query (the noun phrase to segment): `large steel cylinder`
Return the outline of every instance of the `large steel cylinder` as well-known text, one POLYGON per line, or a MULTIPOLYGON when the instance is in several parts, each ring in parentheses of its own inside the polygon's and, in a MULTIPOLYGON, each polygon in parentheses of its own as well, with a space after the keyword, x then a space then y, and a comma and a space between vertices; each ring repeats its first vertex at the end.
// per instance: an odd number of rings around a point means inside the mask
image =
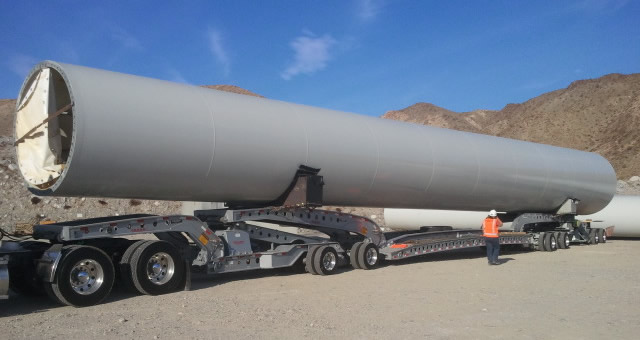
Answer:
POLYGON ((546 145, 406 123, 218 91, 204 88, 48 61, 37 65, 27 78, 19 94, 16 129, 18 165, 30 189, 39 195, 115 197, 199 201, 265 203, 275 199, 285 191, 300 165, 318 168, 325 181, 324 202, 328 205, 386 207, 553 212, 568 198, 580 199, 579 213, 594 213, 607 205, 615 191, 616 175, 608 161, 596 154, 546 145), (38 128, 39 123, 54 112, 58 115, 38 128), (69 103, 73 104, 71 109, 59 110, 69 103))
POLYGON ((599 228, 606 228, 610 226, 615 226, 613 236, 620 237, 640 237, 640 196, 634 195, 616 195, 606 207, 597 213, 577 217, 580 219, 592 219, 591 226, 599 228))
MULTIPOLYGON (((469 211, 447 210, 425 209, 410 209, 384 208, 384 216, 385 226, 397 230, 418 230, 422 227, 447 226, 457 229, 480 228, 484 220, 488 215, 488 211, 469 211)), ((510 225, 511 223, 503 223, 510 225)))
MULTIPOLYGON (((487 211, 466 211, 419 209, 404 209, 386 208, 384 214, 385 226, 399 230, 416 230, 426 226, 449 226, 455 229, 480 228, 487 215, 487 211)), ((597 228, 606 228, 614 225, 613 237, 640 237, 640 196, 634 195, 615 195, 609 204, 602 210, 593 214, 575 216, 579 220, 591 220, 591 226, 597 228)), ((511 222, 506 222, 501 229, 507 230, 511 228, 511 222)))

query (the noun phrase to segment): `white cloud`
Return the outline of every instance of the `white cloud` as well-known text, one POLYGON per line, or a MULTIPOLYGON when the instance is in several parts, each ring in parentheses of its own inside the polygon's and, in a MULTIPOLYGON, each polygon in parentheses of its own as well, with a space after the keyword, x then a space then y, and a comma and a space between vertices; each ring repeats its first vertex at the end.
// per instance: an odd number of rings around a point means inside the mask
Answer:
POLYGON ((111 38, 120 44, 124 47, 130 49, 139 50, 143 49, 142 45, 138 39, 123 28, 117 25, 111 25, 109 28, 111 38))
POLYGON ((315 37, 306 32, 307 34, 296 38, 289 44, 294 51, 294 61, 280 74, 283 79, 288 80, 299 74, 312 74, 327 67, 327 63, 331 58, 330 49, 336 44, 336 40, 326 34, 321 37, 315 37))
POLYGON ((189 83, 186 79, 182 74, 182 73, 175 69, 171 67, 168 67, 166 71, 168 75, 168 80, 181 83, 189 84, 189 83))
POLYGON ((6 63, 9 69, 21 78, 26 77, 31 69, 38 63, 37 59, 31 56, 20 54, 15 54, 10 57, 6 63))
POLYGON ((356 14, 359 19, 363 21, 369 21, 375 19, 379 12, 381 7, 381 2, 378 0, 357 0, 357 9, 356 14))
POLYGON ((231 67, 231 63, 229 58, 228 53, 224 46, 223 41, 222 35, 220 31, 209 28, 208 33, 209 47, 211 52, 222 69, 225 76, 229 75, 231 67))

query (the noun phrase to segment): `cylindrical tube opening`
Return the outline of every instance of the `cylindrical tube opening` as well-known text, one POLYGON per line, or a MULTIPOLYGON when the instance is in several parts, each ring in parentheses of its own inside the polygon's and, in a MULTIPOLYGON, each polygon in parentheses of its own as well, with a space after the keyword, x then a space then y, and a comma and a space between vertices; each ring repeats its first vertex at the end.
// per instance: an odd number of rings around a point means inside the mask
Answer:
POLYGON ((33 72, 22 88, 18 101, 16 110, 15 133, 15 140, 17 161, 21 172, 29 186, 42 190, 47 189, 54 185, 63 172, 69 157, 72 143, 73 123, 73 115, 69 90, 61 74, 52 67, 42 67, 33 72))

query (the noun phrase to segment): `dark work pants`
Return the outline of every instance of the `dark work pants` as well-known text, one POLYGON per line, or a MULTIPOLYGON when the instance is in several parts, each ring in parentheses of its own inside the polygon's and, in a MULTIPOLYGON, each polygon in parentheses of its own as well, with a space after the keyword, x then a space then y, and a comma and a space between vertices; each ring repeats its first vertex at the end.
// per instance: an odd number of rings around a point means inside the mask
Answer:
POLYGON ((497 263, 499 254, 500 247, 499 242, 499 238, 495 238, 485 237, 485 241, 488 261, 491 263, 497 263))

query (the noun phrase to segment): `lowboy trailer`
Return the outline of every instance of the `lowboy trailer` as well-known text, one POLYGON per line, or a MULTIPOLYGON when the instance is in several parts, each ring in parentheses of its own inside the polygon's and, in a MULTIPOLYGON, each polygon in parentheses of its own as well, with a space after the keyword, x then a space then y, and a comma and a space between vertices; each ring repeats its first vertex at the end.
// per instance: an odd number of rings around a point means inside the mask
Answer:
MULTIPOLYGON (((374 269, 383 259, 391 261, 417 256, 483 246, 485 241, 479 229, 454 230, 446 228, 429 228, 418 231, 384 233, 372 220, 360 216, 317 209, 317 202, 309 202, 308 197, 321 198, 322 179, 315 175, 298 177, 283 205, 243 209, 196 210, 193 215, 132 215, 79 220, 34 226, 32 237, 40 241, 3 241, 0 245, 0 296, 7 297, 9 288, 21 293, 32 294, 45 293, 56 302, 79 307, 97 304, 108 296, 116 281, 142 294, 157 295, 190 288, 191 273, 196 271, 212 275, 230 272, 289 267, 303 263, 306 271, 315 275, 330 275, 339 267, 348 264, 355 269, 374 269), (251 222, 267 222, 321 232, 308 235, 291 233, 256 225, 251 222), (154 234, 157 240, 135 240, 124 237, 154 234), (308 195, 300 195, 300 190, 306 190, 308 195)), ((552 230, 541 214, 531 214, 521 231, 500 232, 501 245, 517 245, 527 249, 545 251, 568 248, 572 242, 597 243, 607 240, 603 230, 583 225, 576 227, 570 222, 556 223, 552 230)), ((572 214, 547 216, 557 220, 568 221, 572 214)))

